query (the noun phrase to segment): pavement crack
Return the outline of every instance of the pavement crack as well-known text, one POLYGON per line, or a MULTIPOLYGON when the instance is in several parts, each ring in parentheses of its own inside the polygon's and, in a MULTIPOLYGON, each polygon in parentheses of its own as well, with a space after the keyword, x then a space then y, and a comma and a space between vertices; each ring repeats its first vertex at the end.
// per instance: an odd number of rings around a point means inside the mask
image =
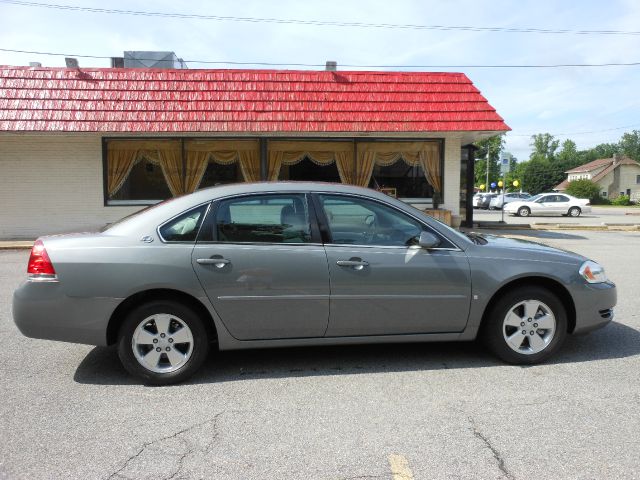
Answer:
MULTIPOLYGON (((216 438, 218 437, 218 419, 227 411, 223 411, 206 420, 197 423, 173 433, 148 442, 143 443, 142 447, 134 454, 127 458, 127 459, 120 468, 109 475, 106 480, 118 478, 130 478, 122 473, 124 470, 150 447, 158 443, 168 440, 176 438, 193 430, 208 424, 213 424, 214 434, 210 442, 207 443, 204 450, 209 451, 216 438)), ((177 468, 167 477, 163 477, 163 480, 175 479, 182 471, 184 461, 189 455, 193 454, 194 448, 187 439, 180 438, 185 447, 185 451, 175 455, 178 456, 177 463, 177 468)))
POLYGON ((484 446, 491 451, 492 454, 497 463, 498 467, 505 477, 511 480, 515 480, 515 476, 509 472, 506 466, 505 461, 501 454, 497 449, 485 435, 478 429, 474 420, 472 417, 468 417, 469 422, 471 426, 471 430, 474 436, 483 442, 484 446))

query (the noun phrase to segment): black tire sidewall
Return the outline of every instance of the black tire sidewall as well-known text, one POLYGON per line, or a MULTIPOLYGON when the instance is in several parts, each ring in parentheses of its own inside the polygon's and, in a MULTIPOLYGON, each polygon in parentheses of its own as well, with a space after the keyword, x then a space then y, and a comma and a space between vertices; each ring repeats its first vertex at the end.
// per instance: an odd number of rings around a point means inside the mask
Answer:
POLYGON ((550 357, 560 348, 566 337, 568 321, 565 307, 557 296, 547 289, 535 286, 521 287, 505 294, 494 304, 484 321, 481 332, 482 339, 488 348, 497 356, 509 364, 534 364, 542 362, 550 357), (536 354, 521 354, 511 349, 505 341, 502 330, 504 318, 511 307, 524 300, 539 300, 548 306, 554 314, 556 325, 555 335, 550 344, 542 351, 536 354))
POLYGON ((134 309, 127 315, 120 328, 118 340, 118 354, 123 365, 128 372, 141 379, 147 384, 154 385, 165 385, 182 382, 194 374, 200 367, 207 357, 209 346, 208 334, 201 318, 190 308, 180 303, 168 300, 164 301, 157 300, 143 304, 134 309), (161 313, 175 315, 187 324, 191 331, 194 340, 193 351, 187 363, 174 372, 162 373, 151 372, 142 366, 135 357, 131 345, 133 333, 141 321, 150 316, 161 313))

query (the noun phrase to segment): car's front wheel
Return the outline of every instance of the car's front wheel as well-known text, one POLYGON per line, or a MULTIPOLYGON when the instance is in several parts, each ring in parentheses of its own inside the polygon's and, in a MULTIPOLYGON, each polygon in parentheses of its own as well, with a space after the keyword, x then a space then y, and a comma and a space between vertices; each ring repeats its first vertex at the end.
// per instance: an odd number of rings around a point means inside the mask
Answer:
POLYGON ((537 286, 518 288, 503 295, 492 307, 484 321, 481 334, 485 343, 492 352, 504 361, 514 364, 534 364, 545 360, 558 350, 567 335, 567 317, 565 308, 559 298, 548 290, 537 286))
POLYGON ((520 207, 517 211, 517 215, 523 217, 528 217, 531 213, 530 209, 527 207, 520 207))
POLYGON ((201 319, 192 309, 180 303, 172 301, 152 301, 137 307, 128 314, 120 328, 118 347, 118 352, 121 362, 128 372, 140 378, 147 384, 162 385, 177 383, 183 381, 195 373, 207 357, 209 345, 207 331, 201 319))

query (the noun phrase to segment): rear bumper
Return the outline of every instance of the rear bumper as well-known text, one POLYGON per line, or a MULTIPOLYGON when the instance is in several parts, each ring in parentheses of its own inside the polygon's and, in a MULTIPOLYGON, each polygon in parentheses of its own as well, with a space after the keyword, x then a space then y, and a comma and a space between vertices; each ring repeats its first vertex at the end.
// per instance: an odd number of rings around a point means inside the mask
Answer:
POLYGON ((576 309, 576 325, 573 334, 584 334, 603 327, 610 323, 614 317, 614 310, 617 300, 617 293, 615 284, 610 282, 595 284, 583 284, 574 294, 576 309))
POLYGON ((14 292, 12 309, 14 321, 21 333, 28 337, 94 345, 107 345, 107 326, 111 315, 122 299, 108 298, 88 298, 70 297, 64 294, 59 283, 55 282, 32 282, 26 281, 14 292))

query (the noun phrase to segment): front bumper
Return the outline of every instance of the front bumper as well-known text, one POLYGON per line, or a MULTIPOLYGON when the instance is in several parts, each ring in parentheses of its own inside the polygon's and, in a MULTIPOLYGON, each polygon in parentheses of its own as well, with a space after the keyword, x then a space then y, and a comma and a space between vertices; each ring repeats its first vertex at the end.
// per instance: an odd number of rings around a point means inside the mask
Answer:
POLYGON ((26 281, 13 294, 13 315, 14 321, 21 333, 28 337, 94 345, 107 345, 107 327, 111 315, 122 299, 108 298, 83 298, 66 296, 59 282, 36 282, 26 281))
POLYGON ((572 292, 574 297, 576 309, 576 324, 575 329, 570 333, 577 334, 584 334, 605 326, 613 320, 614 316, 614 308, 617 302, 617 293, 615 284, 611 282, 603 282, 605 283, 592 284, 584 283, 572 292))

